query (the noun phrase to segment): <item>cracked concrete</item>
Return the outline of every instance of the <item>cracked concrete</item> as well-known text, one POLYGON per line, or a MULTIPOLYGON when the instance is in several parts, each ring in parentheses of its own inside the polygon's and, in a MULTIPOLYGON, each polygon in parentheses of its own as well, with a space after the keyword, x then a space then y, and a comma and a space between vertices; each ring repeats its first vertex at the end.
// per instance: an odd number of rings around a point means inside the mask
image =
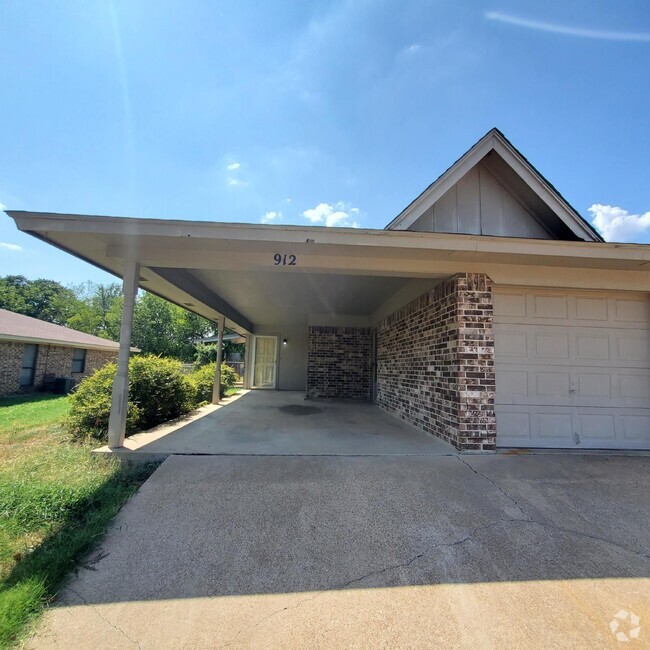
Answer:
POLYGON ((461 457, 303 458, 281 457, 173 457, 168 459, 121 512, 93 559, 92 571, 82 566, 30 642, 30 647, 122 648, 342 646, 451 647, 605 647, 613 643, 608 620, 623 607, 650 621, 648 530, 650 459, 597 456, 496 456, 461 457))

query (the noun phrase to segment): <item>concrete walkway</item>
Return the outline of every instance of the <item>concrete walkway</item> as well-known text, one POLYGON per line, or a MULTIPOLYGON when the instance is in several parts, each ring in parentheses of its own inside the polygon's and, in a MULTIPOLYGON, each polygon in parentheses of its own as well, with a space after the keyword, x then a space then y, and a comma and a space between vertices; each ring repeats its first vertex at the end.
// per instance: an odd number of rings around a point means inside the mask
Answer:
POLYGON ((336 648, 583 648, 648 647, 650 643, 650 458, 591 456, 498 456, 354 457, 170 456, 120 513, 106 538, 71 581, 28 645, 32 648, 336 648), (641 618, 638 641, 619 644, 609 625, 614 620, 617 632, 632 634, 631 613, 641 618))
POLYGON ((439 439, 424 433, 389 415, 373 404, 327 400, 306 401, 302 392, 256 390, 245 391, 218 407, 206 407, 193 417, 127 438, 124 448, 138 454, 164 458, 171 454, 278 455, 444 455, 457 453, 454 447, 439 439))

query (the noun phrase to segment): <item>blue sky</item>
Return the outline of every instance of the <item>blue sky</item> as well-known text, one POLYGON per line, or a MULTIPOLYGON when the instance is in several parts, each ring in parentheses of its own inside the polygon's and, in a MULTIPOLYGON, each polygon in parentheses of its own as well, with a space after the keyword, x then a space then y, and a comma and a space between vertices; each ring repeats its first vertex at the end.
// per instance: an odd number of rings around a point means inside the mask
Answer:
MULTIPOLYGON (((0 3, 0 80, 0 202, 9 209, 203 220, 382 227, 491 127, 497 126, 586 218, 594 219, 610 240, 650 242, 650 7, 646 1, 449 2, 360 0, 327 2, 101 1, 34 0, 0 3)), ((0 274, 17 273, 69 282, 109 280, 111 276, 18 232, 4 214, 0 220, 0 274)))

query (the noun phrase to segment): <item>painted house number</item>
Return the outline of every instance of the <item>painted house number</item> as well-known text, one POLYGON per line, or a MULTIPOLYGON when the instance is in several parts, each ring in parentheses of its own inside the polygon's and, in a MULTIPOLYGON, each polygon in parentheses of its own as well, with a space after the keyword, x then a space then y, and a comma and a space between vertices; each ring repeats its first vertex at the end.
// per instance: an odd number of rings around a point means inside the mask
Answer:
POLYGON ((276 253, 274 256, 274 265, 279 266, 277 265, 282 265, 295 266, 297 260, 296 255, 291 254, 287 255, 287 254, 281 255, 283 254, 276 253))

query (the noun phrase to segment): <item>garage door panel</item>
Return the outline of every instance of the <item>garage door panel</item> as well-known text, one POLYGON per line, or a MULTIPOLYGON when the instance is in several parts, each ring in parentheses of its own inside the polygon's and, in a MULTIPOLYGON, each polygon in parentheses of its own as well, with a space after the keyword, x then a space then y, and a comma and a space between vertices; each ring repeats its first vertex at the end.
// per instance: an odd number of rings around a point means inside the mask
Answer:
POLYGON ((506 410, 504 406, 499 415, 499 436, 505 441, 509 442, 508 446, 518 446, 516 442, 523 443, 530 443, 532 438, 531 431, 531 416, 529 412, 525 411, 521 412, 506 410))
POLYGON ((637 364, 650 361, 650 332, 646 331, 633 330, 617 335, 616 341, 617 358, 623 362, 632 362, 637 364))
POLYGON ((587 334, 576 333, 575 337, 576 343, 576 357, 582 360, 609 360, 611 355, 610 337, 606 332, 602 334, 596 334, 591 332, 587 334))
POLYGON ((507 370, 503 369, 496 377, 496 391, 506 395, 512 396, 516 398, 523 396, 528 396, 528 381, 529 373, 521 370, 507 370))
POLYGON ((650 409, 612 409, 592 407, 587 412, 578 407, 553 407, 546 405, 499 405, 495 407, 497 415, 498 439, 498 447, 571 448, 594 449, 650 449, 650 409))
POLYGON ((606 298, 577 297, 575 300, 575 316, 577 320, 589 320, 604 321, 608 320, 608 302, 606 298))
POLYGON ((569 373, 565 372, 539 372, 534 374, 536 379, 535 393, 539 396, 569 397, 571 389, 571 378, 569 373))
POLYGON ((616 425, 614 415, 610 414, 584 414, 579 416, 583 438, 584 436, 583 444, 592 441, 602 442, 604 440, 614 441, 616 438, 616 425))
MULTIPOLYGON (((621 416, 623 427, 623 437, 629 441, 640 441, 648 443, 649 439, 650 423, 650 411, 646 414, 626 414, 621 416)), ((649 446, 642 448, 650 448, 650 444, 649 446)))
POLYGON ((527 333, 518 326, 509 326, 502 326, 503 335, 497 339, 495 337, 495 355, 498 357, 511 357, 528 358, 528 352, 527 333))
POLYGON ((495 324, 495 356, 497 362, 518 363, 529 365, 545 364, 593 367, 649 368, 650 362, 650 330, 618 330, 613 328, 597 330, 566 325, 562 327, 518 324, 495 324))
POLYGON ((569 356, 569 337, 567 332, 561 331, 556 327, 556 331, 552 331, 548 328, 544 328, 541 332, 537 332, 533 334, 534 340, 534 358, 544 361, 551 359, 567 359, 569 356))
POLYGON ((650 321, 650 308, 646 300, 622 299, 614 299, 614 321, 621 324, 633 323, 646 324, 650 321))
POLYGON ((533 295, 528 299, 532 301, 532 313, 533 317, 543 319, 566 319, 568 316, 568 304, 566 296, 550 295, 533 295))
POLYGON ((539 434, 542 438, 547 439, 553 438, 562 441, 570 441, 574 433, 574 427, 571 412, 557 412, 550 411, 537 414, 539 425, 539 434))
POLYGON ((560 290, 545 289, 531 290, 514 289, 495 293, 494 302, 494 313, 495 323, 507 323, 563 325, 569 320, 574 326, 607 327, 614 325, 622 329, 633 328, 644 328, 650 320, 650 305, 644 296, 617 297, 611 294, 588 294, 562 295, 560 290))
POLYGON ((646 296, 635 294, 620 296, 611 293, 567 292, 563 296, 559 290, 497 290, 495 301, 495 345, 497 440, 499 446, 579 447, 590 448, 650 448, 650 303, 646 296))

